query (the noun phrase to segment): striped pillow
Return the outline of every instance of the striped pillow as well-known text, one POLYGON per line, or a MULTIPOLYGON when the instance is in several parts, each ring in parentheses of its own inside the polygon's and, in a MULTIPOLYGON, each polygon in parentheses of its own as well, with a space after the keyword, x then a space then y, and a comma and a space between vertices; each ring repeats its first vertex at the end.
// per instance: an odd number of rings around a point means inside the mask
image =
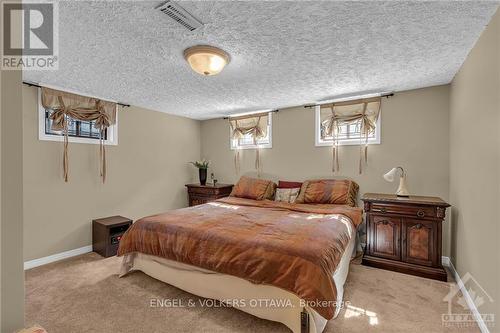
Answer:
POLYGON ((357 195, 359 188, 358 184, 350 180, 325 179, 321 180, 309 180, 304 182, 299 195, 296 200, 296 203, 335 204, 340 204, 352 206, 356 206, 357 195))
POLYGON ((269 200, 273 200, 276 187, 275 183, 269 180, 250 178, 251 177, 242 176, 235 186, 234 186, 230 196, 258 200, 271 199, 269 200))

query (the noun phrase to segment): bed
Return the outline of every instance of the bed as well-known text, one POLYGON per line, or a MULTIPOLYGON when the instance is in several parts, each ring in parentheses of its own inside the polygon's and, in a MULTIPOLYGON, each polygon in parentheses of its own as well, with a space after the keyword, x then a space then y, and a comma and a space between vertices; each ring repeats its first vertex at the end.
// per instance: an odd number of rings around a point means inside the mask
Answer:
POLYGON ((361 209, 344 205, 328 204, 294 204, 234 197, 228 197, 207 204, 181 209, 143 218, 134 223, 121 240, 118 256, 124 256, 120 276, 124 276, 131 271, 139 270, 157 279, 199 296, 218 300, 258 317, 283 323, 294 332, 316 333, 322 332, 328 321, 338 315, 342 304, 344 283, 347 277, 350 259, 354 249, 356 228, 361 221, 361 209))

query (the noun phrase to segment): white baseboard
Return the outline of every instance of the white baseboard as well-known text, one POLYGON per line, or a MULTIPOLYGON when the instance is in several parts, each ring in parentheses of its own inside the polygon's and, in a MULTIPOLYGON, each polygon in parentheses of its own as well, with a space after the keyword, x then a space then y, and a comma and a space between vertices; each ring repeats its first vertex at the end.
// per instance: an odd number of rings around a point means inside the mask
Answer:
POLYGON ((24 270, 25 270, 40 266, 68 258, 87 253, 92 252, 92 245, 91 245, 63 252, 48 256, 24 262, 24 270))
POLYGON ((442 256, 442 265, 448 267, 452 266, 452 264, 450 258, 446 256, 442 256))
POLYGON ((449 268, 459 288, 463 295, 465 300, 477 323, 479 328, 482 333, 489 333, 489 330, 477 308, 473 300, 463 282, 460 276, 456 270, 452 262, 449 257, 442 256, 442 264, 449 268))

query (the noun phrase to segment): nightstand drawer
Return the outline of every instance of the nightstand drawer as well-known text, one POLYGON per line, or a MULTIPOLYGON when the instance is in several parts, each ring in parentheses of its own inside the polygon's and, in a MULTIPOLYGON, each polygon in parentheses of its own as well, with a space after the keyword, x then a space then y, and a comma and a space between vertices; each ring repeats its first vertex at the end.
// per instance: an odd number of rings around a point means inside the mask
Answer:
POLYGON ((432 218, 436 217, 436 210, 434 207, 424 206, 400 205, 379 203, 371 203, 371 211, 375 213, 379 213, 386 214, 384 213, 394 214, 398 214, 410 216, 417 218, 433 217, 432 218))

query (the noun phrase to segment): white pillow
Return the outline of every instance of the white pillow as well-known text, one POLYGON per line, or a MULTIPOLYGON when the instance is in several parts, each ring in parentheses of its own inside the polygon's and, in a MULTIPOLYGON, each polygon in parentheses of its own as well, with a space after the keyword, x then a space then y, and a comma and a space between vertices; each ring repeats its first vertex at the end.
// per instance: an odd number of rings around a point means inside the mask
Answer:
POLYGON ((276 190, 275 197, 275 201, 294 203, 300 191, 300 188, 277 188, 276 190))

